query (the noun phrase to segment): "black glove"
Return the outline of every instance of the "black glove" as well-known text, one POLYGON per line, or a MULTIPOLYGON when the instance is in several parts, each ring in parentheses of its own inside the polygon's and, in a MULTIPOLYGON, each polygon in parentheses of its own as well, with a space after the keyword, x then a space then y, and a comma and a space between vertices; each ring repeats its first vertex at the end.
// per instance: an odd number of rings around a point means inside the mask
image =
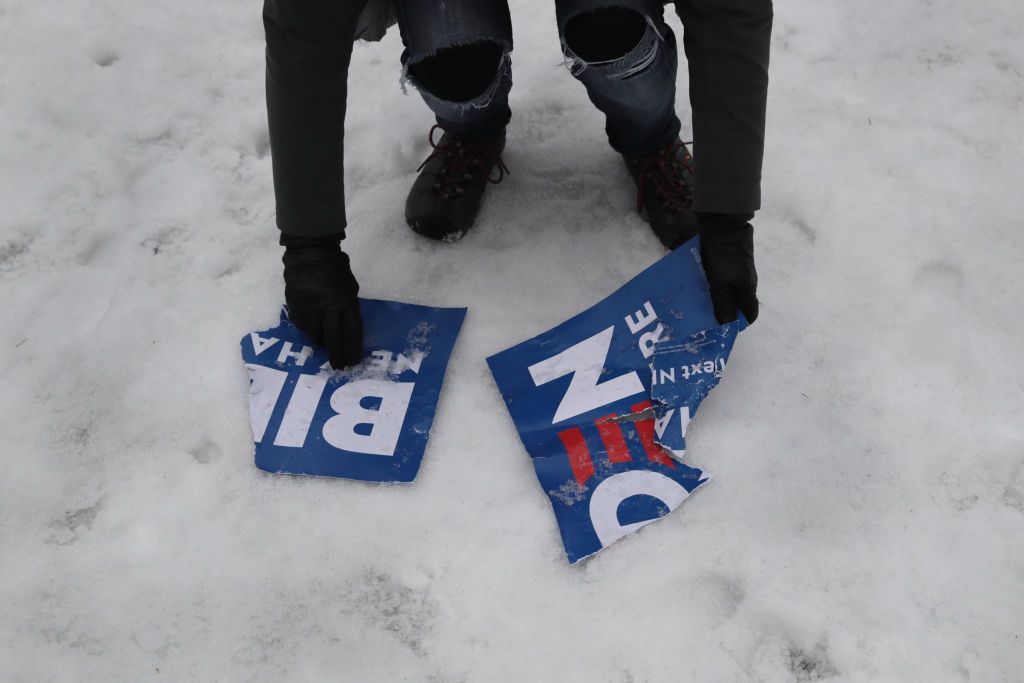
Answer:
POLYGON ((748 221, 753 218, 753 213, 737 214, 725 214, 698 212, 697 217, 701 230, 701 259, 710 287, 710 293, 716 318, 721 325, 737 319, 737 309, 741 310, 750 324, 758 317, 759 305, 756 297, 757 279, 753 249, 753 229, 748 221))
POLYGON ((286 247, 283 258, 286 301, 288 305, 290 320, 319 346, 326 346, 331 365, 337 369, 361 363, 363 351, 363 327, 357 295, 358 284, 350 269, 349 257, 340 248, 341 234, 313 238, 282 234, 279 243, 286 247))

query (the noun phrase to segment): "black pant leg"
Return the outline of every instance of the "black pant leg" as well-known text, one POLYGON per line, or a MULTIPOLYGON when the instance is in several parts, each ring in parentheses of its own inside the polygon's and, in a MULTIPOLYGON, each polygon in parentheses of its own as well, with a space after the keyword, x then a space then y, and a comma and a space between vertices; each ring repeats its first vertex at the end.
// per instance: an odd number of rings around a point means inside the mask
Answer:
POLYGON ((696 174, 695 207, 697 211, 721 213, 743 213, 755 211, 760 207, 760 184, 763 159, 770 42, 773 14, 772 0, 676 0, 677 11, 684 25, 684 47, 689 69, 696 174))
POLYGON ((346 225, 343 179, 343 150, 348 71, 357 22, 365 0, 265 0, 263 15, 266 38, 266 93, 278 227, 285 233, 301 236, 317 236, 343 232, 346 225))

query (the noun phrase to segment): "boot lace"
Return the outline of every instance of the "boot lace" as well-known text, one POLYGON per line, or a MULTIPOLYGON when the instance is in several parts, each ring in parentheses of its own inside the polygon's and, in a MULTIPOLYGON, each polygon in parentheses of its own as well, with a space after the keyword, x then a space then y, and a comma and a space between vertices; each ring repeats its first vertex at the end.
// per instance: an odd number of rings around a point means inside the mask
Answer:
POLYGON ((441 159, 443 163, 439 171, 430 173, 436 179, 432 190, 446 199, 463 195, 467 186, 471 184, 500 183, 510 172, 502 159, 500 146, 477 143, 450 135, 441 137, 440 141, 435 141, 435 131, 441 128, 435 124, 430 130, 428 138, 433 151, 416 170, 420 172, 432 159, 441 159), (482 169, 492 169, 489 175, 482 176, 482 169))
POLYGON ((692 157, 688 154, 678 155, 679 147, 688 144, 678 140, 653 154, 636 158, 634 162, 638 168, 640 180, 637 184, 637 211, 642 210, 648 190, 648 185, 655 196, 668 210, 678 213, 687 209, 692 205, 692 189, 687 181, 687 176, 693 174, 692 157))

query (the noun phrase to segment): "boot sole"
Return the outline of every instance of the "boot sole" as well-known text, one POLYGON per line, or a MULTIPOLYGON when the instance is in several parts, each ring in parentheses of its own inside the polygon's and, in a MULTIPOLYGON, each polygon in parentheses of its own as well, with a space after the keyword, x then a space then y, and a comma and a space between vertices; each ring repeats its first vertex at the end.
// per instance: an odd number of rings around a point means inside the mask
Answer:
POLYGON ((468 231, 471 226, 463 228, 459 228, 444 220, 412 220, 407 218, 406 221, 411 230, 422 237, 436 241, 443 242, 451 244, 459 241, 468 231))

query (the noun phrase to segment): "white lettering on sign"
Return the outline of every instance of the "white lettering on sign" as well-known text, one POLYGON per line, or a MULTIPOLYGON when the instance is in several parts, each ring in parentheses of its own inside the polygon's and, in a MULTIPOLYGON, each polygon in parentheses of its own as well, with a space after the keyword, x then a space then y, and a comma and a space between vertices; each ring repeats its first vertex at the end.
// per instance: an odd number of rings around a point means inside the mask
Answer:
POLYGON ((691 414, 688 406, 681 406, 680 411, 681 435, 685 438, 689 423, 691 422, 691 414))
MULTIPOLYGON (((675 408, 667 410, 663 416, 655 418, 655 431, 658 438, 659 439, 663 438, 666 430, 675 412, 675 408)), ((688 410, 685 407, 684 410, 688 410)))
MULTIPOLYGON (((334 447, 343 450, 371 455, 393 456, 405 421, 415 384, 372 379, 360 379, 341 385, 331 393, 330 406, 336 414, 323 424, 323 438, 334 447)), ((275 446, 301 448, 305 446, 313 420, 322 401, 331 373, 321 373, 316 375, 303 374, 297 378, 273 442, 275 446)), ((255 443, 262 443, 272 416, 289 376, 288 372, 254 364, 245 364, 250 373, 250 419, 255 443)))
POLYGON ((254 364, 245 364, 250 373, 250 420, 255 442, 261 443, 272 414, 288 376, 286 372, 254 364))
POLYGON ((600 382, 614 333, 614 325, 546 360, 536 363, 528 368, 535 385, 539 386, 570 374, 572 379, 553 417, 552 425, 620 400, 644 392, 644 387, 637 373, 632 371, 612 379, 600 382))
POLYGON ((389 351, 376 350, 371 352, 368 365, 379 373, 384 373, 395 376, 401 375, 405 370, 410 370, 418 374, 423 360, 427 355, 423 352, 418 350, 412 352, 411 358, 401 353, 395 354, 389 351))
MULTIPOLYGON (((666 411, 664 415, 659 418, 655 418, 655 430, 658 439, 662 439, 669 424, 675 413, 675 407, 666 411)), ((688 425, 691 420, 690 411, 688 406, 680 406, 681 436, 685 438, 688 425)))
POLYGON ((400 383, 371 379, 360 379, 340 386, 331 396, 330 406, 338 414, 324 422, 323 433, 325 440, 337 449, 372 455, 393 456, 398 442, 412 396, 414 384, 407 382, 400 383), (368 399, 375 399, 380 403, 374 409, 363 405, 368 399))
POLYGON ((300 448, 304 446, 311 423, 327 383, 327 376, 323 374, 316 375, 301 375, 297 380, 294 390, 283 417, 282 422, 274 441, 274 445, 300 448))
POLYGON ((662 340, 662 335, 665 329, 663 325, 659 322, 654 330, 646 332, 640 336, 639 342, 639 346, 645 359, 649 359, 653 355, 655 344, 662 340))
MULTIPOLYGON (((631 334, 636 335, 649 326, 658 321, 658 317, 650 301, 646 301, 641 309, 631 315, 627 315, 624 320, 631 334)), ((659 321, 654 329, 644 332, 639 339, 639 347, 645 359, 650 358, 654 352, 654 345, 661 340, 665 328, 659 321)))
POLYGON ((386 373, 391 363, 393 354, 391 352, 383 350, 375 350, 370 353, 370 358, 367 363, 370 368, 372 368, 381 373, 386 373))
POLYGON ((627 315, 625 321, 629 329, 631 334, 636 335, 641 330, 657 320, 657 316, 650 301, 644 303, 643 308, 631 316, 627 315))
MULTIPOLYGON (((679 366, 679 375, 684 382, 692 377, 706 374, 720 377, 725 370, 726 362, 723 357, 716 360, 711 360, 679 366)), ((652 384, 657 385, 676 383, 676 367, 671 367, 666 369, 660 369, 652 373, 652 384)))
POLYGON ((622 525, 618 519, 618 509, 621 503, 632 496, 643 495, 654 497, 659 500, 672 512, 690 494, 684 487, 670 478, 657 472, 646 470, 633 470, 614 475, 601 482, 595 489, 590 500, 589 509, 592 524, 601 545, 605 547, 654 520, 648 520, 622 525))
POLYGON ((391 371, 395 375, 399 375, 406 370, 410 370, 418 374, 423 360, 427 356, 423 351, 412 351, 412 356, 408 357, 403 354, 397 354, 394 360, 391 371))
POLYGON ((294 360, 296 365, 301 366, 305 363, 308 358, 312 356, 314 352, 312 347, 306 346, 302 346, 301 350, 296 352, 292 350, 293 346, 292 342, 284 342, 281 350, 278 356, 277 362, 283 364, 290 358, 294 360))
POLYGON ((261 338, 257 333, 254 332, 250 333, 250 337, 254 352, 256 356, 260 355, 262 352, 271 347, 279 341, 279 339, 272 337, 268 339, 261 338))
POLYGON ((708 374, 721 375, 725 369, 725 360, 720 358, 716 361, 709 360, 688 365, 684 365, 680 367, 680 372, 683 379, 687 380, 696 375, 708 374))

